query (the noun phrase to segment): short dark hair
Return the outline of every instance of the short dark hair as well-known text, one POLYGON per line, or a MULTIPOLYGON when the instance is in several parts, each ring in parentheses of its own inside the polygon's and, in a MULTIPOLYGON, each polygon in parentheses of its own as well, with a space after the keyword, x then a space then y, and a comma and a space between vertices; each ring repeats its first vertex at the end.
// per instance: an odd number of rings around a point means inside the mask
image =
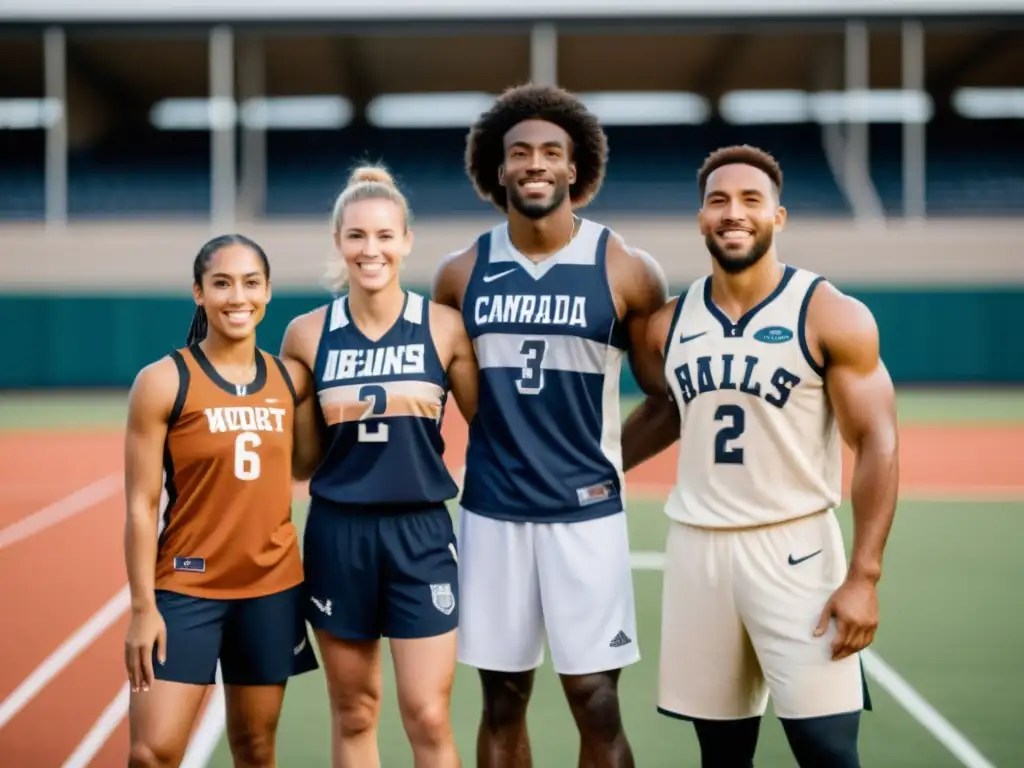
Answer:
POLYGON ((585 206, 596 196, 604 179, 608 151, 607 138, 598 120, 578 97, 559 87, 527 84, 507 89, 487 111, 480 116, 468 133, 465 158, 466 170, 480 198, 491 202, 502 211, 508 211, 507 190, 498 183, 498 169, 504 161, 504 135, 516 125, 526 120, 537 119, 553 123, 566 131, 572 141, 572 155, 577 171, 576 182, 570 187, 569 196, 574 206, 585 206))
POLYGON ((750 145, 745 144, 724 147, 716 150, 707 157, 697 173, 697 179, 701 201, 703 201, 709 176, 717 169, 726 165, 741 164, 750 165, 764 172, 770 179, 775 189, 776 198, 780 197, 783 184, 783 173, 778 162, 771 154, 764 150, 750 145))
MULTIPOLYGON (((203 244, 196 256, 193 263, 193 277, 195 286, 201 286, 203 277, 209 267, 210 262, 215 254, 223 248, 230 245, 243 245, 253 251, 259 258, 262 264, 265 278, 270 280, 270 262, 262 247, 246 236, 239 234, 223 234, 215 237, 203 244)), ((195 309, 186 339, 186 346, 191 346, 205 339, 208 332, 208 320, 204 308, 198 304, 195 309)))

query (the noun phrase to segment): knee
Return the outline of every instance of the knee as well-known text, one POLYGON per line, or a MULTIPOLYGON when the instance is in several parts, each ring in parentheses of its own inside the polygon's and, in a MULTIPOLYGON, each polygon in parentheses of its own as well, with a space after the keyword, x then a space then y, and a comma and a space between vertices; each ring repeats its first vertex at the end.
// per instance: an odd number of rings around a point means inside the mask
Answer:
POLYGON ((451 736, 450 715, 447 699, 438 696, 437 700, 412 703, 403 702, 401 709, 403 719, 407 733, 411 742, 415 744, 423 744, 436 745, 446 742, 451 736))
POLYGON ((247 731, 229 734, 229 746, 236 765, 254 768, 262 766, 273 766, 275 762, 275 738, 273 730, 264 731, 247 731))
POLYGON ((533 673, 508 673, 481 671, 481 678, 483 698, 483 724, 488 730, 496 731, 519 726, 525 722, 527 708, 532 691, 533 673))
POLYGON ((366 689, 358 692, 350 692, 332 696, 332 713, 336 730, 344 737, 351 737, 366 733, 374 729, 378 721, 380 705, 380 697, 379 692, 366 689))
POLYGON ((783 720, 783 726, 797 762, 801 768, 817 768, 822 765, 831 768, 860 768, 858 741, 860 713, 848 713, 839 715, 795 720, 783 720))
POLYGON ((141 740, 133 740, 130 745, 128 763, 129 768, 162 768, 178 765, 183 755, 170 744, 159 744, 141 740))
POLYGON ((617 687, 617 675, 601 673, 566 679, 564 685, 569 703, 580 726, 587 731, 589 735, 603 741, 614 741, 622 732, 622 726, 617 687))

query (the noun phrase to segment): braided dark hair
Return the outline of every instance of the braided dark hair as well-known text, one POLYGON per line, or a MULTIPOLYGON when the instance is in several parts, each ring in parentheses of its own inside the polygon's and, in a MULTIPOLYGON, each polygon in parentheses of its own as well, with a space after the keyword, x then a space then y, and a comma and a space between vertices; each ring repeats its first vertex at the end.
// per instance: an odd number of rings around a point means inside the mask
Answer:
MULTIPOLYGON (((266 279, 270 280, 270 264, 265 252, 257 243, 241 234, 224 234, 213 238, 203 245, 194 259, 193 270, 194 285, 202 286, 202 279, 214 255, 223 248, 230 245, 242 245, 253 251, 261 259, 266 279)), ((208 320, 204 307, 197 304, 186 338, 186 346, 191 346, 198 343, 206 338, 208 331, 208 320)))

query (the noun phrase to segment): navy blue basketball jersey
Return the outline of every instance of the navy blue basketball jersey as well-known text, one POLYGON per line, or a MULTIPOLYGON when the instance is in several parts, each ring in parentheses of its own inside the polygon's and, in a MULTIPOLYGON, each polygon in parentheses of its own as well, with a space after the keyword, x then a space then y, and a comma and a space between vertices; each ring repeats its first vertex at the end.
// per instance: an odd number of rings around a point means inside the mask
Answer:
POLYGON ((500 519, 545 522, 573 522, 615 513, 623 510, 623 483, 620 436, 619 379, 627 333, 617 317, 606 268, 606 252, 610 229, 583 219, 576 236, 565 248, 538 264, 531 261, 513 247, 504 223, 478 238, 476 260, 463 303, 464 322, 474 345, 480 371, 479 408, 470 428, 462 505, 471 512, 500 519))
POLYGON ((400 319, 377 341, 371 341, 356 327, 347 310, 347 296, 338 297, 328 308, 317 354, 314 375, 319 404, 327 432, 323 458, 310 483, 310 495, 345 505, 420 505, 440 503, 457 496, 458 488, 444 464, 441 424, 449 386, 430 332, 428 302, 419 294, 408 292, 400 319))

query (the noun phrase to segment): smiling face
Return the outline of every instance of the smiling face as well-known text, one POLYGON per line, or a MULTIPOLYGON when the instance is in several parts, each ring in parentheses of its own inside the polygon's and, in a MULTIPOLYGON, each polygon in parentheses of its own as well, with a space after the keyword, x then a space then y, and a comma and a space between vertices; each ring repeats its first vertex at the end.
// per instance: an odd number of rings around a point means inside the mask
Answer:
POLYGON ((212 255, 207 263, 201 284, 193 286, 194 300, 205 309, 209 327, 223 337, 235 341, 245 339, 253 333, 265 314, 265 309, 271 298, 271 288, 263 262, 253 250, 243 244, 230 244, 222 247, 212 255))
POLYGON ((552 123, 541 120, 527 120, 517 124, 504 137, 505 157, 499 171, 499 183, 506 188, 509 206, 528 218, 536 220, 545 217, 564 204, 569 197, 569 189, 576 181, 576 166, 571 160, 571 139, 563 129, 552 123))
POLYGON ((781 229, 785 224, 786 210, 778 204, 776 191, 768 175, 754 166, 739 163, 720 166, 708 176, 702 208, 698 215, 700 229, 710 253, 724 271, 735 274, 750 268, 772 249, 776 229, 781 229))
POLYGON ((404 209, 388 198, 368 198, 347 205, 342 213, 335 239, 336 246, 347 267, 350 286, 371 293, 378 292, 397 280, 402 262, 411 250, 413 234, 407 230, 404 209))

